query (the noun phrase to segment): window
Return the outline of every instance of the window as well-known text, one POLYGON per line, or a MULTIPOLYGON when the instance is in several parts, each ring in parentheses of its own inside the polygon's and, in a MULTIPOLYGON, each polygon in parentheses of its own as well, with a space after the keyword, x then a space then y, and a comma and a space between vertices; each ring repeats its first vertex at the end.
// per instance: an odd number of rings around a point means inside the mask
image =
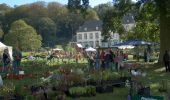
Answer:
POLYGON ((99 39, 99 34, 97 33, 95 33, 95 38, 98 39, 99 39))
POLYGON ((84 33, 84 39, 87 39, 87 33, 84 33))
POLYGON ((90 46, 93 47, 94 46, 94 42, 92 41, 90 41, 90 46))
POLYGON ((99 41, 95 41, 97 42, 95 43, 97 48, 99 45, 99 41))
POLYGON ((84 30, 87 31, 87 28, 85 26, 84 30))
POLYGON ((96 31, 97 30, 100 28, 96 27, 96 31))
POLYGON ((93 33, 90 33, 90 37, 88 38, 93 39, 93 33))
POLYGON ((81 40, 82 38, 82 34, 78 34, 78 39, 81 40))

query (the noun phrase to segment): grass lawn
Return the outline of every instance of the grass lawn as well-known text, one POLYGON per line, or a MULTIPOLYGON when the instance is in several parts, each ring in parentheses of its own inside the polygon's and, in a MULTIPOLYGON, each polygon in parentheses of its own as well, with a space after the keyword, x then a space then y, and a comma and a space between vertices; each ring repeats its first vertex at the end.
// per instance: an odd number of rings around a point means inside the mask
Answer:
MULTIPOLYGON (((153 64, 142 64, 142 70, 143 70, 147 73, 146 77, 142 78, 137 81, 141 82, 146 86, 150 86, 151 88, 151 94, 153 95, 160 96, 164 96, 165 99, 163 100, 168 100, 167 97, 167 93, 160 93, 158 90, 161 85, 162 80, 167 80, 168 90, 170 90, 170 73, 166 73, 164 67, 161 66, 163 65, 153 64)), ((69 64, 53 64, 52 66, 44 64, 40 65, 40 66, 33 63, 33 65, 28 64, 28 66, 22 65, 24 66, 22 66, 25 73, 31 73, 35 75, 31 78, 25 78, 21 80, 11 79, 4 79, 4 84, 12 83, 17 87, 21 87, 26 86, 30 87, 30 86, 38 83, 42 80, 40 80, 41 77, 45 77, 45 73, 49 71, 54 71, 60 67, 61 66, 75 67, 78 66, 87 66, 87 64, 80 64, 76 65, 75 63, 69 64)), ((96 96, 87 98, 89 97, 73 98, 75 99, 71 98, 68 97, 66 100, 126 100, 128 95, 129 89, 125 88, 114 88, 112 93, 97 94, 96 96)), ((28 91, 24 93, 30 94, 28 91)))

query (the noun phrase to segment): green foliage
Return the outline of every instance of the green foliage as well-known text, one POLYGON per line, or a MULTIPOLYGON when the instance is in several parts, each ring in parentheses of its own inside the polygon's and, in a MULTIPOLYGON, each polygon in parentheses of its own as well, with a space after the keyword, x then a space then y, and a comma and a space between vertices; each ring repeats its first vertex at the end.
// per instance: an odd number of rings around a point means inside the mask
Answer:
POLYGON ((96 87, 94 86, 86 86, 84 87, 72 87, 69 89, 69 93, 72 95, 81 96, 81 95, 90 94, 91 95, 92 94, 96 94, 96 87))
POLYGON ((103 20, 103 19, 105 15, 108 10, 113 8, 112 3, 108 3, 104 4, 100 4, 94 7, 94 9, 97 13, 100 19, 103 20))
POLYGON ((0 38, 2 38, 3 37, 4 33, 1 27, 0 28, 0 38))
POLYGON ((13 46, 13 48, 21 48, 23 50, 35 50, 40 48, 41 46, 41 37, 39 34, 38 36, 34 28, 28 25, 22 20, 18 20, 16 21, 13 23, 12 22, 11 28, 9 33, 5 35, 4 40, 5 38, 5 43, 8 45, 13 46))
POLYGON ((157 24, 149 22, 138 22, 137 21, 136 26, 133 30, 132 28, 132 31, 128 32, 128 35, 126 36, 126 40, 133 39, 139 39, 149 41, 155 42, 159 42, 160 38, 158 37, 160 37, 159 30, 160 32, 159 27, 157 24))
POLYGON ((107 71, 103 71, 102 74, 102 79, 105 80, 112 80, 116 79, 120 77, 119 73, 115 72, 107 71))
POLYGON ((74 12, 78 10, 80 10, 84 13, 87 9, 89 6, 89 0, 68 0, 68 8, 69 10, 74 12))
POLYGON ((13 83, 8 83, 10 84, 6 84, 2 87, 1 88, 0 95, 10 97, 11 95, 12 97, 15 91, 15 87, 13 83))
POLYGON ((122 24, 122 20, 121 13, 117 11, 115 10, 117 9, 111 9, 107 11, 105 16, 103 20, 103 28, 102 33, 103 31, 102 35, 106 38, 109 38, 110 37, 110 33, 113 32, 114 33, 115 32, 119 32, 117 33, 123 34, 125 32, 122 24))
POLYGON ((95 10, 91 9, 88 9, 87 12, 86 16, 85 14, 85 19, 88 20, 99 20, 99 18, 95 10))
POLYGON ((125 34, 125 30, 123 26, 122 20, 124 15, 125 15, 130 12, 128 11, 132 9, 133 8, 131 8, 133 4, 131 1, 132 0, 113 0, 114 4, 112 8, 112 9, 107 10, 103 19, 103 28, 102 32, 103 32, 102 34, 105 38, 106 39, 110 38, 110 33, 113 32, 113 33, 117 32, 121 35, 125 34))
POLYGON ((56 38, 56 23, 55 25, 54 21, 47 17, 45 18, 46 17, 42 18, 39 19, 37 24, 38 28, 38 33, 40 33, 42 37, 44 45, 49 46, 54 46, 54 45, 56 38))
POLYGON ((65 48, 66 51, 72 52, 76 52, 76 49, 71 46, 72 45, 67 45, 65 48))

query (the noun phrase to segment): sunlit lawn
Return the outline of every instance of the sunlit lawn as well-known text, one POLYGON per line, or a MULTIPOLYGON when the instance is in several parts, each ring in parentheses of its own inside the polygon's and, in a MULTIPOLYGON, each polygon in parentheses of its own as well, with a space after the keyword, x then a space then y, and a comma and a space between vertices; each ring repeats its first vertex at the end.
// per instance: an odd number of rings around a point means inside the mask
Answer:
MULTIPOLYGON (((150 86, 151 88, 151 94, 153 95, 164 96, 166 99, 167 94, 165 93, 160 93, 158 90, 161 84, 162 80, 166 80, 168 83, 168 92, 170 89, 170 73, 166 73, 164 67, 161 66, 163 65, 154 64, 156 65, 150 64, 143 64, 142 68, 147 74, 145 78, 142 78, 137 81, 143 82, 142 83, 146 86, 150 86)), ((42 65, 41 67, 35 66, 28 67, 24 66, 23 67, 23 71, 24 69, 25 73, 30 73, 37 74, 39 75, 32 77, 34 78, 25 78, 21 80, 11 79, 6 79, 4 80, 4 84, 13 82, 16 86, 22 86, 26 85, 30 86, 38 83, 39 81, 40 83, 40 78, 44 76, 43 73, 46 73, 48 71, 53 71, 59 67, 59 66, 63 66, 60 64, 53 64, 52 66, 46 65, 42 65)), ((129 89, 125 88, 114 88, 112 93, 97 94, 96 96, 92 97, 88 97, 74 98, 75 99, 67 97, 68 100, 126 100, 127 98, 128 92, 129 94, 129 89)), ((77 64, 77 66, 87 66, 87 64, 77 64)), ((74 65, 77 63, 73 62, 72 65, 74 65)), ((71 65, 71 64, 72 63, 68 64, 71 65)), ((64 63, 63 65, 65 65, 64 63)))

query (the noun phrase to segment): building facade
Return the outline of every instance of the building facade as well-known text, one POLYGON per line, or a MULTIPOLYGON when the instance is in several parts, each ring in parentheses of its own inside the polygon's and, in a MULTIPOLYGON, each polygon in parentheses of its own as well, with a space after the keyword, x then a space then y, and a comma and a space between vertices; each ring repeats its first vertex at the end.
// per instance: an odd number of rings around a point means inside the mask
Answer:
POLYGON ((102 30, 102 21, 88 21, 86 22, 80 27, 79 28, 77 31, 76 35, 77 37, 77 43, 83 44, 81 45, 84 47, 94 47, 92 48, 101 47, 110 47, 114 45, 115 44, 120 42, 120 38, 118 33, 111 34, 111 38, 108 41, 104 42, 103 41, 102 32, 101 34, 102 30))

